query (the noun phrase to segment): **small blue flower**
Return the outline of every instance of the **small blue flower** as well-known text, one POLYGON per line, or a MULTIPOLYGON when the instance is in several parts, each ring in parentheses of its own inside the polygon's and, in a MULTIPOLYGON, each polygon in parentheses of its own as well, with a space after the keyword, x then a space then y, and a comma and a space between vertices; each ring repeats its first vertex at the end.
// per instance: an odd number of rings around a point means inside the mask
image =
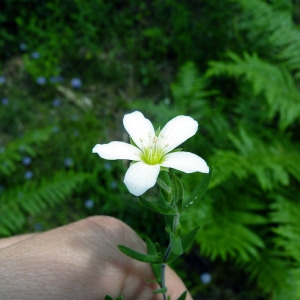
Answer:
POLYGON ((0 76, 0 84, 4 84, 6 82, 6 78, 4 76, 0 76))
POLYGON ((40 57, 40 53, 36 51, 31 53, 31 58, 35 59, 39 59, 40 57))
POLYGON ((46 78, 42 76, 39 76, 36 80, 36 82, 40 85, 44 85, 46 82, 46 78))
POLYGON ((22 161, 24 165, 29 165, 31 162, 32 161, 30 157, 26 156, 24 157, 23 157, 22 161))
POLYGON ((5 151, 5 147, 2 147, 1 145, 0 149, 0 153, 4 153, 5 151))
POLYGON ((201 280, 203 284, 208 284, 210 283, 212 278, 211 279, 211 274, 207 273, 202 273, 200 277, 201 280))
POLYGON ((26 171, 24 177, 26 178, 24 179, 30 180, 33 176, 33 172, 31 171, 26 171))
POLYGON ((89 209, 93 208, 94 206, 94 201, 91 199, 87 199, 85 202, 85 207, 89 209))
POLYGON ((9 103, 9 99, 7 98, 2 98, 1 102, 3 106, 4 105, 7 105, 9 103))
POLYGON ((20 43, 19 47, 21 51, 25 51, 27 49, 27 45, 24 43, 20 43))
POLYGON ((74 134, 74 138, 75 137, 79 136, 79 132, 78 131, 74 131, 73 136, 74 134))
POLYGON ((75 115, 71 115, 71 120, 74 121, 78 121, 79 120, 79 116, 74 114, 75 115))
POLYGON ((35 223, 34 226, 34 230, 37 231, 42 231, 43 229, 43 225, 42 224, 38 222, 39 223, 35 223))
POLYGON ((113 180, 110 184, 110 186, 112 189, 116 189, 117 187, 117 183, 114 181, 113 180))
POLYGON ((73 166, 73 162, 72 158, 66 158, 64 161, 64 165, 67 167, 69 167, 73 166))
POLYGON ((111 163, 107 162, 104 163, 104 168, 107 170, 111 170, 112 168, 112 167, 111 163))
POLYGON ((1 195, 4 190, 5 189, 4 186, 0 185, 0 193, 1 195))
POLYGON ((58 126, 54 126, 52 129, 52 132, 55 133, 59 132, 59 127, 58 126))
POLYGON ((50 82, 55 84, 56 83, 61 83, 63 81, 63 77, 61 76, 51 76, 50 78, 50 82))
POLYGON ((54 107, 56 107, 60 106, 61 102, 61 100, 57 98, 55 98, 52 103, 54 107))
POLYGON ((72 78, 70 83, 73 88, 81 88, 82 84, 82 81, 78 78, 72 78))

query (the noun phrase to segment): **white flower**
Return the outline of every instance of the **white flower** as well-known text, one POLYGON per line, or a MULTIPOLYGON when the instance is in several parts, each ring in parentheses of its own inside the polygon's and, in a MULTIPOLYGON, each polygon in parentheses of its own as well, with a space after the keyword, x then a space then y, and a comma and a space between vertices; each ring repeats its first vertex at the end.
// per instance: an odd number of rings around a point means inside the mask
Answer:
POLYGON ((140 112, 136 111, 124 116, 123 121, 124 126, 136 146, 124 142, 114 141, 107 144, 97 144, 91 152, 98 153, 100 157, 108 160, 125 159, 134 161, 135 163, 131 164, 125 175, 124 182, 130 193, 138 197, 155 185, 161 167, 172 168, 188 173, 198 172, 209 173, 209 167, 203 159, 193 153, 180 151, 174 152, 170 152, 182 143, 195 134, 198 128, 198 123, 192 118, 188 116, 178 116, 169 121, 156 137, 152 123, 140 112))

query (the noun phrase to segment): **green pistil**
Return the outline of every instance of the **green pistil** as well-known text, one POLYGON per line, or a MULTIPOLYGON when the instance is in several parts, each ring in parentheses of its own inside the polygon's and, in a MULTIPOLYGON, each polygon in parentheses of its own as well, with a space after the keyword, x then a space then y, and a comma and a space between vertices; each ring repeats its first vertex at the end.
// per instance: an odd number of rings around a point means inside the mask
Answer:
POLYGON ((153 165, 160 164, 163 162, 165 153, 164 152, 159 146, 158 148, 156 143, 152 143, 154 144, 152 145, 147 148, 143 149, 143 152, 141 156, 142 162, 143 160, 146 164, 153 165))

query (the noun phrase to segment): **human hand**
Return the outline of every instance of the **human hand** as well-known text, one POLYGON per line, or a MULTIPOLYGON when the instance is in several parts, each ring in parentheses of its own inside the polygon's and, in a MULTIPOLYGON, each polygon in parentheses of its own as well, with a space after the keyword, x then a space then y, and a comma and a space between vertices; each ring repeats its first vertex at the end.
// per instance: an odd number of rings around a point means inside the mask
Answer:
MULTIPOLYGON (((162 299, 162 295, 153 295, 152 291, 159 287, 149 280, 154 279, 150 265, 132 259, 120 252, 117 246, 121 244, 140 252, 146 253, 146 248, 143 242, 132 229, 118 219, 105 216, 92 217, 61 227, 43 233, 19 236, 0 240, 0 299, 40 299, 47 300, 64 299, 103 299, 107 294, 114 298, 121 295, 127 300, 157 300, 162 299)), ((166 276, 166 285, 172 300, 177 298, 186 288, 180 279, 173 270, 167 267, 166 276)), ((186 299, 192 300, 189 294, 186 299)))

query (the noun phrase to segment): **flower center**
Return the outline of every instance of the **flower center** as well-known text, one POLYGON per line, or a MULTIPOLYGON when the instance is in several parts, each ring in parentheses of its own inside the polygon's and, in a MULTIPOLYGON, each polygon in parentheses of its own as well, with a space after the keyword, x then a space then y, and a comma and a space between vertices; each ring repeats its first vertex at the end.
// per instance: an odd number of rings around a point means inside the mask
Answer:
POLYGON ((164 146, 163 148, 160 142, 159 144, 159 138, 156 136, 155 136, 151 138, 149 144, 145 146, 142 150, 141 160, 145 162, 146 164, 153 165, 160 164, 163 162, 165 154, 167 154, 163 150, 164 146))

